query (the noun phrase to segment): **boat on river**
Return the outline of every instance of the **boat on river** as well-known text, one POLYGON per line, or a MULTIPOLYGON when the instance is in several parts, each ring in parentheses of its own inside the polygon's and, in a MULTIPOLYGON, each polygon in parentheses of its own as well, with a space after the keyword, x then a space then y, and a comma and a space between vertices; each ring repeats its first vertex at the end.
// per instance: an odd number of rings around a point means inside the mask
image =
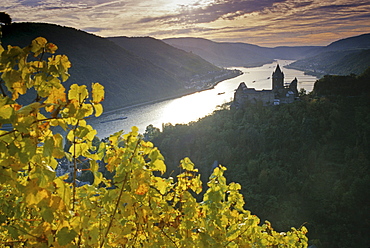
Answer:
POLYGON ((117 118, 109 120, 102 121, 99 123, 104 123, 113 122, 114 121, 127 119, 129 117, 121 117, 117 118))

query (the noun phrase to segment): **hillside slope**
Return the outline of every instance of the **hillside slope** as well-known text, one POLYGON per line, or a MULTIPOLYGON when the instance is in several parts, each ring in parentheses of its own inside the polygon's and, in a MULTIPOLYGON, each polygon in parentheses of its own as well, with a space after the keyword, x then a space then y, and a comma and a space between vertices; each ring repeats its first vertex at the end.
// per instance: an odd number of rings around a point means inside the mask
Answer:
POLYGON ((369 49, 370 47, 370 33, 366 34, 364 34, 357 36, 347 38, 338 40, 338 41, 333 42, 326 47, 325 46, 324 51, 334 51, 343 50, 362 49, 369 49))
POLYGON ((326 75, 346 75, 353 74, 360 75, 364 70, 370 66, 370 48, 365 50, 344 50, 339 52, 337 51, 332 51, 321 53, 315 56, 300 60, 297 61, 287 66, 289 68, 303 70, 307 73, 319 77, 326 75))
POLYGON ((320 53, 319 53, 314 56, 299 60, 289 65, 289 68, 303 70, 310 74, 320 77, 327 74, 336 75, 361 74, 364 70, 370 66, 370 33, 357 36, 336 41, 321 49, 320 53))
POLYGON ((282 47, 270 48, 244 43, 231 43, 215 42, 200 38, 172 38, 163 40, 170 45, 189 52, 192 52, 213 63, 216 65, 225 67, 238 66, 247 66, 245 67, 258 66, 272 61, 275 59, 290 59, 294 60, 302 58, 309 54, 315 54, 321 47, 308 46, 300 47, 282 47))
POLYGON ((212 64, 193 53, 187 52, 171 46, 160 40, 149 37, 111 37, 109 40, 137 55, 144 58, 163 69, 172 73, 176 76, 176 78, 182 81, 187 82, 193 81, 201 78, 208 77, 212 74, 219 75, 222 71, 222 69, 212 64))
POLYGON ((109 110, 149 100, 153 100, 157 97, 165 97, 169 95, 178 93, 182 87, 172 76, 162 69, 118 46, 109 40, 74 29, 50 24, 32 23, 15 23, 9 26, 4 26, 2 39, 4 46, 8 44, 22 46, 26 46, 35 38, 41 36, 54 43, 59 47, 57 54, 66 54, 69 58, 72 64, 70 71, 71 78, 66 82, 67 86, 73 83, 85 84, 89 85, 93 82, 98 82, 104 85, 106 90, 106 100, 104 104, 105 109, 109 110))
POLYGON ((172 38, 170 39, 164 39, 165 42, 170 45, 186 51, 194 53, 216 65, 225 67, 228 66, 245 66, 258 65, 266 63, 271 61, 271 59, 267 57, 261 55, 253 51, 253 49, 258 47, 253 45, 248 45, 244 46, 240 44, 227 44, 219 43, 204 39, 200 38, 172 38))
MULTIPOLYGON (((176 74, 181 69, 173 70, 176 66, 181 68, 187 76, 187 78, 191 78, 196 75, 207 75, 207 79, 211 84, 219 80, 208 74, 209 70, 213 70, 217 72, 219 76, 225 73, 220 69, 203 60, 201 63, 194 58, 193 62, 198 68, 197 72, 185 67, 180 62, 169 69, 164 67, 152 60, 152 62, 146 58, 145 54, 139 55, 127 50, 108 39, 100 37, 68 27, 64 27, 52 24, 40 23, 14 23, 11 25, 3 27, 3 36, 2 41, 3 45, 15 45, 23 47, 27 45, 35 38, 41 36, 54 43, 59 47, 57 54, 66 54, 69 58, 72 64, 70 71, 71 77, 66 83, 67 87, 74 83, 85 84, 89 85, 93 82, 99 82, 105 86, 106 94, 105 102, 103 104, 106 110, 111 110, 132 105, 176 96, 196 91, 203 87, 193 88, 186 87, 189 82, 184 77, 180 77, 176 74)), ((148 53, 152 48, 148 47, 148 53)), ((163 51, 171 47, 166 47, 163 51)))

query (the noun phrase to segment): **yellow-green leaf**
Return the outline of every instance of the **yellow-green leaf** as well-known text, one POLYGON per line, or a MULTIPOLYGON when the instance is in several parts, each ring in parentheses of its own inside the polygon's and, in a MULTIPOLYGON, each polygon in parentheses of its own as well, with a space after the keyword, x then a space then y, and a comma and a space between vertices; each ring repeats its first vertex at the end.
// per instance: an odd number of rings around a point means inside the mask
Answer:
POLYGON ((98 117, 103 113, 103 108, 102 104, 98 103, 94 104, 93 105, 95 112, 95 116, 98 117))
POLYGON ((38 37, 32 41, 31 46, 31 52, 35 53, 34 54, 34 56, 38 56, 41 52, 42 53, 44 48, 47 43, 47 40, 45 38, 41 37, 38 37))
POLYGON ((7 120, 11 117, 13 113, 14 113, 13 108, 12 108, 8 105, 6 105, 0 108, 0 120, 2 119, 7 120))
POLYGON ((70 89, 68 93, 68 99, 71 100, 76 100, 80 103, 82 103, 88 96, 88 92, 85 84, 80 86, 76 84, 73 84, 70 88, 70 89))
POLYGON ((63 246, 67 245, 77 236, 77 232, 72 229, 73 230, 69 230, 67 227, 63 227, 57 234, 56 236, 58 240, 58 243, 63 246))
POLYGON ((153 164, 152 170, 156 171, 160 171, 162 174, 166 172, 166 166, 163 160, 159 159, 158 159, 154 161, 153 164))
POLYGON ((164 179, 159 177, 155 177, 153 181, 154 182, 154 186, 159 190, 162 195, 164 195, 166 192, 166 190, 169 185, 169 183, 164 179))
POLYGON ((92 102, 97 104, 104 100, 104 86, 98 83, 93 83, 92 86, 92 102))
POLYGON ((85 154, 88 150, 89 148, 88 144, 84 143, 76 143, 78 144, 74 144, 70 147, 69 151, 73 156, 77 157, 85 155, 85 154))

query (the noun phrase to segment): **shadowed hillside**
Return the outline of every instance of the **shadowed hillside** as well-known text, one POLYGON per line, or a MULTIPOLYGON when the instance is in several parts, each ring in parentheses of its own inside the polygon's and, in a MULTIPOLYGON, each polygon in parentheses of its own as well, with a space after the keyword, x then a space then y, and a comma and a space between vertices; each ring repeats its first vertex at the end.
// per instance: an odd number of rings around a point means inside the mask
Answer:
MULTIPOLYGON (((195 77, 200 74, 207 75, 208 70, 215 70, 217 75, 223 74, 220 68, 215 67, 203 60, 193 58, 192 63, 198 66, 198 71, 193 71, 186 68, 179 62, 171 68, 166 68, 151 61, 145 58, 145 54, 140 56, 119 46, 110 40, 71 28, 51 24, 39 23, 14 23, 11 25, 3 27, 3 36, 2 41, 3 45, 15 45, 23 47, 27 45, 35 38, 40 36, 45 37, 48 41, 56 44, 59 48, 57 54, 64 54, 68 56, 72 64, 70 71, 71 77, 66 83, 67 86, 76 83, 89 85, 93 82, 98 82, 105 86, 107 100, 103 103, 106 110, 111 110, 127 106, 161 99, 194 92, 197 89, 186 87, 188 81, 183 77, 179 77, 176 73, 181 69, 172 69, 180 66, 182 71, 186 71, 187 78, 195 77)), ((206 79, 212 84, 217 81, 213 75, 206 79)))
POLYGON ((219 66, 229 67, 234 66, 246 66, 244 67, 258 66, 269 63, 275 59, 285 59, 294 60, 302 58, 309 54, 314 53, 321 48, 319 47, 308 46, 300 47, 282 47, 270 48, 244 43, 237 43, 215 42, 206 39, 198 38, 172 38, 168 39, 164 39, 165 42, 173 46, 189 52, 192 52, 213 63, 219 66))
POLYGON ((196 54, 218 66, 246 66, 244 67, 258 66, 270 62, 275 59, 298 60, 287 67, 289 68, 302 70, 308 73, 319 77, 328 74, 347 75, 353 73, 357 75, 361 74, 370 64, 370 33, 335 41, 327 46, 320 47, 316 46, 278 47, 272 48, 262 47, 245 43, 232 43, 214 42, 209 40, 198 38, 176 38, 164 39, 165 42, 173 46, 196 54))
POLYGON ((139 56, 144 58, 163 69, 172 72, 179 80, 188 82, 203 78, 209 78, 209 75, 213 74, 216 76, 221 75, 222 69, 208 62, 193 53, 187 52, 171 46, 160 40, 149 37, 113 37, 108 39, 125 49, 130 51, 139 56))
POLYGON ((288 66, 288 68, 303 70, 312 75, 320 77, 327 74, 336 75, 345 75, 352 74, 360 75, 366 68, 370 66, 370 34, 364 34, 362 35, 348 38, 336 41, 321 49, 319 54, 295 62, 288 66))

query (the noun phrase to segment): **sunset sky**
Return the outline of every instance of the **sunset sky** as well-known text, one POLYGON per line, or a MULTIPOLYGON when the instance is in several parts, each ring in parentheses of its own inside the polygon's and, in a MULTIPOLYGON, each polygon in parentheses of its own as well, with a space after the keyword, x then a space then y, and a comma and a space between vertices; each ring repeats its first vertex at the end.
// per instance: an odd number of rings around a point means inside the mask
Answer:
POLYGON ((116 36, 151 36, 159 39, 174 37, 200 37, 217 41, 242 42, 271 47, 283 45, 327 45, 336 40, 365 33, 370 33, 370 0, 171 0, 30 0, 0 0, 0 11, 8 13, 12 18, 14 22, 47 22, 77 28, 103 37, 116 36))

